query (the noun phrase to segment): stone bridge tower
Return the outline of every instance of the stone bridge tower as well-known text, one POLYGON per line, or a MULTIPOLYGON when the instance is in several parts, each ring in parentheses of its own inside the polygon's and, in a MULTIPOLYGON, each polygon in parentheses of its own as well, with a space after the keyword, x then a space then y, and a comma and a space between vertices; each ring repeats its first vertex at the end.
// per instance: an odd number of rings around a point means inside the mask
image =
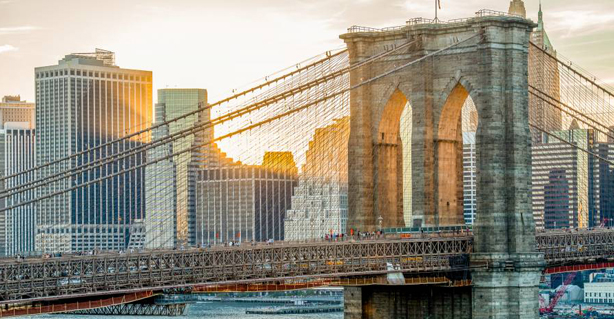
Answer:
POLYGON ((402 27, 381 30, 353 29, 341 36, 349 48, 350 64, 354 65, 370 57, 406 44, 412 44, 375 62, 353 70, 349 76, 352 86, 445 48, 449 48, 351 91, 350 97, 351 127, 349 143, 349 229, 376 230, 381 215, 384 227, 403 226, 402 187, 402 165, 399 118, 404 107, 412 107, 412 226, 423 226, 463 224, 462 205, 462 143, 460 121, 462 105, 469 95, 476 106, 479 120, 476 136, 478 178, 474 252, 470 262, 481 267, 472 272, 473 283, 472 300, 473 318, 538 318, 538 284, 543 258, 535 252, 535 231, 529 195, 531 168, 528 114, 528 50, 530 34, 535 23, 520 17, 482 15, 477 17, 452 23, 425 23, 415 20, 402 27))

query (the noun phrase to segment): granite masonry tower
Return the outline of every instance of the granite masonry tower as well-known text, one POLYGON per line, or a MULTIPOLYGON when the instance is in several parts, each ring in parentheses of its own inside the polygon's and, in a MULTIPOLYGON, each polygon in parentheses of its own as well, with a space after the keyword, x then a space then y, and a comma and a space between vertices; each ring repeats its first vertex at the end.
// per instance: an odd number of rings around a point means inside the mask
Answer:
POLYGON ((404 68, 352 90, 350 95, 349 184, 348 229, 376 230, 380 219, 384 227, 402 226, 402 167, 399 117, 408 103, 412 110, 412 226, 463 225, 462 194, 462 152, 461 109, 466 99, 470 96, 478 111, 479 123, 476 134, 477 168, 477 218, 474 225, 474 252, 471 256, 473 287, 450 292, 446 298, 434 291, 426 302, 431 306, 405 300, 411 296, 422 298, 403 287, 394 296, 393 288, 353 287, 346 290, 346 318, 411 318, 420 312, 419 318, 538 318, 538 284, 544 257, 535 251, 535 230, 529 194, 531 172, 528 109, 528 62, 529 40, 534 23, 518 15, 491 15, 485 12, 473 18, 452 23, 426 23, 422 20, 410 20, 404 27, 381 30, 352 29, 341 37, 347 45, 352 66, 370 57, 408 43, 412 43, 378 61, 350 71, 350 82, 352 86, 408 63, 404 68), (443 50, 412 64, 408 64, 439 50, 443 50))

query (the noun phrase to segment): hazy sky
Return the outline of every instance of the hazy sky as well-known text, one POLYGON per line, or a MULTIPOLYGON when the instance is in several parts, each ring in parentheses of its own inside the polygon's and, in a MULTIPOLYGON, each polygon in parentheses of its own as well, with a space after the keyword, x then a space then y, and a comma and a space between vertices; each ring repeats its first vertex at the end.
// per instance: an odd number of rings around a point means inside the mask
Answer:
MULTIPOLYGON (((154 89, 169 87, 195 87, 209 89, 210 102, 224 97, 234 88, 243 87, 252 81, 328 50, 344 46, 338 38, 351 24, 378 27, 403 25, 407 19, 415 17, 433 18, 434 0, 153 0, 0 0, 0 95, 18 94, 30 101, 34 101, 34 67, 52 65, 67 54, 73 52, 89 52, 98 47, 116 52, 116 61, 119 67, 154 71, 154 89)), ((558 52, 603 80, 614 84, 614 0, 543 0, 544 19, 550 38, 558 52)), ((473 16, 474 12, 483 8, 506 11, 510 0, 441 0, 443 8, 439 18, 449 19, 473 16)), ((528 15, 536 21, 538 0, 525 0, 528 15)))

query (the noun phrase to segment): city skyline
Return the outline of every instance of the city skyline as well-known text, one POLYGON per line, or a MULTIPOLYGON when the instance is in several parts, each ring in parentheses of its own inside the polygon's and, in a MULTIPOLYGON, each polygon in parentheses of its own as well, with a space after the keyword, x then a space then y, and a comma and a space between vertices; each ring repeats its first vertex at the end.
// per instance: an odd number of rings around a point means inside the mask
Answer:
MULTIPOLYGON (((380 0, 314 2, 265 0, 246 3, 237 1, 215 2, 180 1, 182 5, 171 5, 162 1, 132 1, 128 3, 113 1, 106 6, 72 5, 75 1, 49 2, 30 0, 0 0, 0 10, 8 13, 0 24, 0 68, 8 72, 0 80, 0 93, 7 95, 21 95, 25 100, 34 101, 34 66, 55 64, 67 52, 88 52, 97 47, 117 52, 120 56, 119 64, 154 72, 154 95, 157 89, 180 87, 205 87, 209 89, 212 102, 229 95, 231 91, 273 72, 320 53, 344 45, 337 37, 353 24, 377 27, 401 25, 408 19, 421 16, 432 19, 434 13, 433 0, 387 2, 384 6, 380 0), (67 34, 60 43, 53 40, 52 33, 67 34), (202 41, 186 41, 200 37, 202 41), (88 23, 92 18, 98 23, 88 23), (161 41, 168 45, 160 46, 161 41)), ((567 57, 607 82, 614 83, 614 63, 608 61, 612 54, 606 49, 614 34, 614 3, 606 0, 584 3, 568 0, 547 0, 543 2, 546 26, 554 46, 567 57)), ((444 0, 438 16, 443 20, 472 16, 476 8, 487 8, 507 12, 509 1, 492 2, 481 0, 463 2, 444 0)), ((538 0, 525 1, 528 17, 537 22, 538 0)))
POLYGON ((343 318, 538 318, 575 313, 575 305, 588 316, 609 312, 614 304, 614 71, 609 52, 614 28, 613 0, 594 0, 590 7, 575 0, 400 0, 176 0, 84 1, 0 0, 0 11, 8 17, 0 23, 0 68, 8 70, 0 85, 0 177, 0 317, 52 313, 131 315, 185 315, 190 318, 305 313, 343 311, 343 318), (252 292, 265 303, 292 298, 292 304, 231 312, 233 299, 223 297, 213 313, 205 312, 195 294, 252 292), (303 299, 311 295, 284 291, 313 288, 326 299, 303 299), (342 286, 343 297, 332 303, 326 286, 342 286))

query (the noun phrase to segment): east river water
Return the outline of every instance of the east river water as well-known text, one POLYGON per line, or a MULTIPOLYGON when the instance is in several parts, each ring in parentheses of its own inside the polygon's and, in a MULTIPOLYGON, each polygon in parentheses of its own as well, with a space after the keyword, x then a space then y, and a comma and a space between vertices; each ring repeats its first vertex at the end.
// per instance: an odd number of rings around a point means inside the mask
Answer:
POLYGON ((329 313, 307 314, 261 315, 245 314, 245 310, 252 308, 269 307, 281 306, 278 304, 251 303, 226 302, 197 302, 189 305, 186 313, 182 316, 173 317, 155 316, 105 316, 56 314, 25 317, 23 318, 42 319, 78 319, 82 318, 91 319, 162 319, 187 319, 204 318, 227 319, 262 319, 266 318, 281 319, 341 319, 343 318, 343 312, 329 313))

